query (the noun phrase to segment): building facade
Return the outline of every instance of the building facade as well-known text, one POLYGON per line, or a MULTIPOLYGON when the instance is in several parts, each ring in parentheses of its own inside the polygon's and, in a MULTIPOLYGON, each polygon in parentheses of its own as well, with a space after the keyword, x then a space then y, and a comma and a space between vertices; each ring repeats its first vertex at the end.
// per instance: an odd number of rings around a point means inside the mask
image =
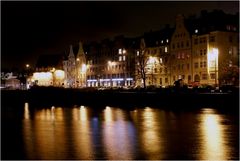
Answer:
POLYGON ((164 28, 158 31, 151 31, 135 38, 126 38, 123 36, 117 36, 113 40, 105 39, 99 43, 95 42, 83 45, 80 41, 77 54, 75 55, 72 45, 66 60, 62 61, 62 66, 64 78, 57 76, 53 76, 56 70, 60 70, 59 67, 48 66, 47 68, 37 68, 49 73, 45 75, 43 80, 38 80, 38 85, 53 85, 69 87, 101 87, 150 86, 165 87, 174 85, 175 81, 181 80, 185 85, 207 85, 216 86, 228 84, 239 85, 239 34, 238 15, 230 15, 226 14, 221 11, 216 11, 210 12, 202 11, 200 17, 190 17, 186 19, 183 15, 176 15, 175 27, 171 28, 168 24, 164 28))

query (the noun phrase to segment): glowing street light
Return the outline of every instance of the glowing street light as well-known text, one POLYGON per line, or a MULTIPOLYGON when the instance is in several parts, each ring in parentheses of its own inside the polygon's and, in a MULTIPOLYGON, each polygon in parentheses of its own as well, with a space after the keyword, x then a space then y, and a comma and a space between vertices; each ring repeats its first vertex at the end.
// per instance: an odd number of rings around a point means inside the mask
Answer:
POLYGON ((29 68, 31 66, 28 64, 26 64, 26 68, 29 68))
POLYGON ((210 71, 210 69, 214 68, 215 76, 215 86, 217 86, 217 75, 218 61, 218 57, 219 53, 217 48, 213 48, 211 53, 210 51, 208 54, 208 71, 210 71))

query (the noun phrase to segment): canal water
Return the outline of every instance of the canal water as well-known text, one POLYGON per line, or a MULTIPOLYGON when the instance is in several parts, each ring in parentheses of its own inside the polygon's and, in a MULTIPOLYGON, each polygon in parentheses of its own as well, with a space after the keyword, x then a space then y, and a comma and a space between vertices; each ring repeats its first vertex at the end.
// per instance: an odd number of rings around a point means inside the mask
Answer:
POLYGON ((204 107, 193 110, 188 109, 182 111, 174 109, 145 107, 122 108, 106 106, 102 107, 76 106, 69 108, 59 107, 51 106, 53 107, 38 108, 32 107, 31 104, 26 103, 16 107, 8 107, 1 110, 2 120, 1 125, 2 129, 1 144, 1 159, 52 159, 56 160, 61 159, 93 159, 118 159, 122 160, 129 159, 146 159, 150 160, 155 159, 159 160, 164 159, 178 159, 216 160, 239 159, 239 116, 238 112, 229 112, 208 107, 204 107))

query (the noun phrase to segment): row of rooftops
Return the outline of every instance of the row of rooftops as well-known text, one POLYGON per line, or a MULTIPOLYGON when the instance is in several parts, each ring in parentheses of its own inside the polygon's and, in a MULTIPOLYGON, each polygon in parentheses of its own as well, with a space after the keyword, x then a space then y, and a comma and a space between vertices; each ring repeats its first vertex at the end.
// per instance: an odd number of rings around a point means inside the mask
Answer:
MULTIPOLYGON (((175 25, 173 28, 169 25, 165 25, 165 27, 159 30, 146 32, 142 35, 137 37, 132 38, 128 38, 123 35, 116 36, 113 40, 105 39, 100 42, 91 42, 87 44, 83 44, 83 47, 85 54, 94 55, 100 52, 100 50, 107 49, 116 49, 120 48, 131 49, 140 49, 140 41, 143 37, 147 48, 150 47, 163 46, 170 42, 173 34, 175 30, 175 25)), ((178 15, 176 19, 180 17, 184 18, 184 23, 186 28, 191 36, 194 35, 201 35, 206 34, 213 31, 224 31, 239 32, 239 13, 234 14, 236 15, 227 14, 220 10, 215 10, 211 12, 206 12, 208 11, 202 10, 200 16, 193 15, 186 18, 183 17, 183 15, 178 15), (196 29, 198 31, 196 34, 196 29)), ((41 55, 38 60, 36 67, 43 67, 51 65, 52 66, 61 66, 62 60, 66 60, 69 53, 68 49, 67 52, 57 55, 41 55)), ((77 55, 79 49, 79 45, 75 45, 77 46, 73 46, 73 54, 77 55)))

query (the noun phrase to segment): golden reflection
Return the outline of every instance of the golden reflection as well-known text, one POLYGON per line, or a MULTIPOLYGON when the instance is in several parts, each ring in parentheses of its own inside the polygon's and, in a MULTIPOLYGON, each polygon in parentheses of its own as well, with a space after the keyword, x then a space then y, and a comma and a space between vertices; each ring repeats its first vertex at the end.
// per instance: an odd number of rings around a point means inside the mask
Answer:
POLYGON ((104 136, 103 140, 108 160, 109 159, 133 159, 133 143, 130 141, 134 138, 131 138, 133 130, 134 127, 127 121, 124 120, 125 116, 122 110, 118 109, 115 109, 108 107, 104 110, 104 120, 106 120, 106 121, 103 125, 103 132, 104 136), (117 120, 113 120, 113 115, 115 119, 117 120))
POLYGON ((30 117, 29 109, 29 105, 30 104, 26 103, 24 105, 24 119, 29 119, 30 117))
POLYGON ((75 154, 77 155, 76 158, 83 159, 94 159, 93 156, 92 152, 93 150, 91 144, 92 146, 92 141, 90 131, 91 131, 88 119, 88 111, 86 107, 82 106, 79 108, 73 108, 72 111, 73 120, 72 121, 72 127, 73 125, 72 133, 74 141, 73 140, 74 145, 73 147, 76 152, 75 154))
POLYGON ((159 121, 158 118, 160 116, 156 115, 159 114, 151 108, 147 107, 148 108, 145 108, 142 114, 142 128, 141 132, 142 132, 141 138, 141 142, 144 150, 148 156, 147 156, 149 160, 155 159, 159 159, 159 155, 162 154, 160 134, 159 131, 160 126, 161 126, 159 121), (155 158, 156 157, 158 158, 155 158))
POLYGON ((104 111, 104 120, 107 122, 112 122, 113 120, 113 113, 112 115, 113 112, 111 108, 112 107, 106 106, 105 110, 104 111))
POLYGON ((36 110, 34 120, 31 120, 27 122, 24 122, 23 131, 24 142, 26 150, 28 155, 28 159, 59 159, 66 158, 65 154, 66 148, 66 143, 65 128, 64 121, 62 121, 63 115, 63 113, 62 108, 53 108, 49 109, 36 110), (56 156, 56 150, 60 154, 56 156), (54 119, 54 124, 53 122, 54 119))
POLYGON ((87 119, 87 112, 86 107, 82 106, 80 108, 80 120, 82 121, 86 121, 87 119))
POLYGON ((202 149, 202 153, 201 159, 206 159, 217 160, 221 159, 222 160, 228 159, 226 158, 227 150, 228 149, 224 143, 223 129, 221 123, 220 124, 221 118, 221 116, 214 114, 215 112, 215 110, 211 109, 205 109, 201 118, 202 122, 201 126, 202 136, 203 136, 202 143, 203 147, 200 149, 202 149))

